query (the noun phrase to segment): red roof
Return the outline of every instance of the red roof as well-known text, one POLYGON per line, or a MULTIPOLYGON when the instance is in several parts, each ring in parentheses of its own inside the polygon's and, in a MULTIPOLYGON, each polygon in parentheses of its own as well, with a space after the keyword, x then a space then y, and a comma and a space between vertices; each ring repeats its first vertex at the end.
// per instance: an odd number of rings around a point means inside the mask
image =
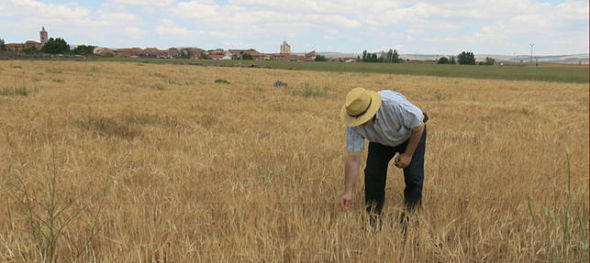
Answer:
POLYGON ((209 55, 209 57, 213 59, 218 58, 222 58, 225 56, 223 55, 209 55))

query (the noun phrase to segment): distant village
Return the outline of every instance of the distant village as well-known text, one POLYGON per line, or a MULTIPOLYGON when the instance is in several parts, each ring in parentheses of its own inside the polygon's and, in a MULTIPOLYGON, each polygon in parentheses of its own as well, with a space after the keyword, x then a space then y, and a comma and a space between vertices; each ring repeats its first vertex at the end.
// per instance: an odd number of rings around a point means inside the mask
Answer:
MULTIPOLYGON (((313 51, 303 54, 304 55, 291 53, 291 47, 285 40, 280 46, 280 53, 263 53, 253 49, 217 49, 207 50, 195 47, 173 47, 165 50, 154 48, 147 48, 143 49, 138 47, 113 49, 104 47, 95 47, 93 51, 93 55, 104 56, 128 57, 132 58, 145 57, 166 59, 179 58, 201 59, 222 60, 246 60, 269 61, 318 61, 318 57, 323 61, 332 59, 320 56, 313 51)), ((40 42, 29 40, 24 43, 6 43, 6 50, 13 52, 21 52, 33 48, 40 51, 49 40, 48 33, 43 26, 40 32, 40 42)), ((358 57, 347 57, 343 58, 338 58, 339 61, 346 62, 356 62, 358 57)))
POLYGON ((142 57, 165 58, 184 58, 201 59, 224 60, 235 60, 239 59, 254 60, 292 61, 314 61, 317 56, 315 51, 308 52, 303 55, 299 55, 291 53, 291 46, 284 40, 280 47, 280 53, 262 53, 254 49, 227 49, 229 50, 219 49, 206 50, 199 48, 193 47, 175 48, 175 47, 164 50, 153 48, 148 48, 144 49, 135 47, 131 48, 112 49, 99 47, 95 48, 94 54, 99 55, 110 55, 124 57, 142 57))
MULTIPOLYGON (((420 63, 457 64, 476 64, 474 53, 468 52, 471 58, 468 63, 460 61, 459 57, 464 53, 457 55, 458 60, 456 62, 453 55, 406 55, 402 60, 396 50, 382 51, 381 54, 364 52, 356 57, 339 56, 329 57, 319 54, 314 51, 296 54, 291 52, 291 46, 285 41, 280 44, 278 53, 265 53, 252 49, 211 49, 207 50, 196 47, 173 47, 165 50, 154 48, 141 48, 137 47, 127 48, 113 48, 79 45, 72 49, 66 47, 64 52, 60 50, 52 52, 54 38, 49 38, 49 32, 43 26, 39 34, 39 41, 29 40, 22 43, 5 43, 0 38, 0 51, 5 50, 15 55, 39 54, 43 56, 50 54, 81 56, 94 55, 104 57, 152 58, 167 59, 182 58, 186 59, 229 60, 283 61, 322 61, 355 62, 402 63, 408 63, 415 62, 420 63)), ((588 54, 537 57, 533 58, 532 53, 531 56, 526 55, 512 56, 492 55, 494 56, 480 55, 478 65, 504 65, 504 61, 521 64, 528 63, 550 62, 588 64, 588 54)), ((65 40, 57 38, 63 45, 67 45, 65 40)))

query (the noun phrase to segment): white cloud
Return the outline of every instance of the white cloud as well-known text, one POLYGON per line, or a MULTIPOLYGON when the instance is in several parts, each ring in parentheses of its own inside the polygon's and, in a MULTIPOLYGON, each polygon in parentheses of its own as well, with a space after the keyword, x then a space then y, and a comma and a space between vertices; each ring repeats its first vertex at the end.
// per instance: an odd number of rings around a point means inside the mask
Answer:
POLYGON ((59 5, 45 4, 45 3, 32 0, 10 0, 1 4, 0 11, 6 16, 20 17, 25 16, 31 16, 45 18, 55 18, 59 17, 63 19, 79 19, 89 16, 90 10, 74 3, 69 5, 59 5))
POLYGON ((145 32, 139 28, 130 26, 131 27, 125 27, 124 30, 126 34, 130 37, 134 39, 140 39, 144 37, 145 32))
POLYGON ((117 3, 125 5, 148 6, 155 7, 153 6, 160 7, 167 6, 171 5, 175 3, 175 0, 114 0, 115 3, 117 3))
POLYGON ((583 20, 588 21, 589 14, 590 10, 589 8, 588 1, 582 0, 583 1, 570 0, 566 0, 565 2, 558 5, 557 8, 557 13, 561 18, 568 19, 579 19, 583 20))
POLYGON ((221 7, 213 3, 209 3, 206 1, 192 1, 190 2, 181 2, 171 9, 171 14, 177 16, 185 18, 194 19, 204 19, 211 18, 217 21, 222 15, 227 17, 228 13, 220 13, 221 7))
POLYGON ((238 38, 237 36, 227 32, 222 32, 212 31, 208 33, 209 36, 220 39, 233 39, 238 38))
POLYGON ((156 29, 156 33, 163 35, 170 35, 184 37, 194 37, 197 33, 183 27, 177 26, 172 20, 168 19, 162 19, 160 20, 161 24, 156 29))

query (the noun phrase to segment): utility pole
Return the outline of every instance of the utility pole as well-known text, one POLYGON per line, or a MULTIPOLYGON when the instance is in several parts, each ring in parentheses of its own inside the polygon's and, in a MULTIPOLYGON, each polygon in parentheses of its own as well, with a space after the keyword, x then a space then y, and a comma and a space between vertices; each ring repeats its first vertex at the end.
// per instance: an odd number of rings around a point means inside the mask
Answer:
POLYGON ((530 59, 532 65, 533 62, 533 48, 535 44, 536 43, 531 43, 529 44, 531 48, 531 55, 530 59))

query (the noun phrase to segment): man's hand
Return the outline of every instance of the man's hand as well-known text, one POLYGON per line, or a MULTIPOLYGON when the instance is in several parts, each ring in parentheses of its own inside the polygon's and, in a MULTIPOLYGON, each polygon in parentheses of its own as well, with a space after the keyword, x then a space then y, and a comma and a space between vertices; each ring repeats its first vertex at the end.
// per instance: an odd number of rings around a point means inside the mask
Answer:
POLYGON ((352 198, 352 194, 355 182, 359 174, 359 171, 361 158, 360 154, 352 154, 347 157, 346 165, 345 170, 345 188, 344 192, 340 197, 340 206, 343 211, 347 211, 349 205, 352 198))
POLYGON ((412 161, 412 155, 405 153, 404 153, 397 155, 397 156, 394 160, 394 165, 399 168, 405 168, 410 165, 411 161, 412 161))
POLYGON ((340 196, 340 204, 342 211, 346 212, 350 203, 352 198, 352 194, 350 192, 346 192, 340 196))
POLYGON ((394 163, 396 167, 401 168, 405 168, 409 166, 412 160, 413 154, 421 138, 424 131, 424 124, 423 124, 413 129, 404 153, 399 154, 397 157, 394 157, 394 163))

